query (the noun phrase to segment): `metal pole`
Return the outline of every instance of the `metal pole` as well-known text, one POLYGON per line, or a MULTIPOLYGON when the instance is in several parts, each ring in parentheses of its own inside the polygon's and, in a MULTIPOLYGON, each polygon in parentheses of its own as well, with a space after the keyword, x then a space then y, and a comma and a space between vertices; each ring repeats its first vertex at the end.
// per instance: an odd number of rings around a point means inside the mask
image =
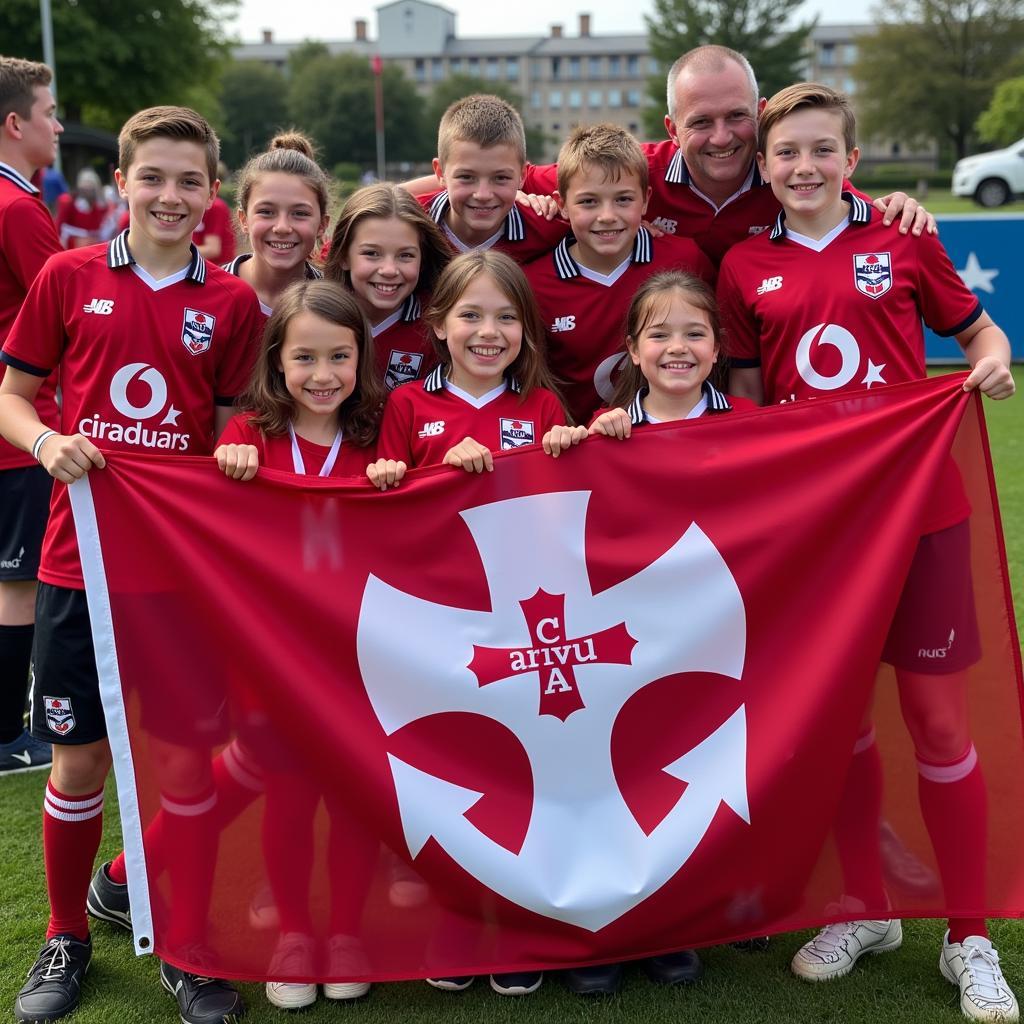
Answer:
POLYGON ((382 68, 382 58, 378 55, 374 55, 372 59, 372 66, 375 84, 375 118, 376 140, 377 172, 378 180, 382 181, 386 180, 385 162, 385 143, 382 68))
MULTIPOLYGON (((57 100, 57 72, 53 38, 52 17, 50 0, 40 0, 40 9, 44 63, 49 67, 52 73, 51 88, 55 103, 57 100)), ((62 171, 60 147, 58 145, 54 162, 55 170, 62 171)))

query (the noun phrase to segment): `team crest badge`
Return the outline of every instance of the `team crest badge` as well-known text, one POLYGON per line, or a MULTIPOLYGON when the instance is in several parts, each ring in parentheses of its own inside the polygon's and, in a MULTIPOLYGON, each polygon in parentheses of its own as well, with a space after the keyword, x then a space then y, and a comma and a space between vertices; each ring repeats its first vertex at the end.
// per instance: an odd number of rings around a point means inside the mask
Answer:
POLYGON ((388 364, 385 376, 385 382, 388 390, 392 390, 404 383, 417 378, 423 361, 423 354, 396 350, 390 350, 388 364))
POLYGON ((66 735, 74 729, 76 723, 70 699, 63 697, 54 697, 44 696, 43 700, 46 720, 49 729, 59 735, 66 735))
POLYGON ((200 355, 210 350, 216 317, 187 307, 184 314, 182 333, 182 342, 189 353, 193 355, 200 355))
POLYGON ((511 449, 535 443, 534 422, 515 419, 501 418, 500 423, 500 445, 502 450, 511 449))
POLYGON ((875 253, 854 255, 854 268, 855 284, 858 291, 872 299, 877 299, 889 291, 892 286, 891 259, 889 253, 875 253))

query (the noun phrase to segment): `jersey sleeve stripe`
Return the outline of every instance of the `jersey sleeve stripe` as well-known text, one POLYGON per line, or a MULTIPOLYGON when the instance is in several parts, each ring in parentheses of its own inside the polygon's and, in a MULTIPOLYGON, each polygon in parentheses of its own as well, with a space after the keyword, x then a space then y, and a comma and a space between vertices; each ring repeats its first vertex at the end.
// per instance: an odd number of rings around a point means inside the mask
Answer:
POLYGON ((960 333, 965 330, 976 322, 984 312, 984 308, 979 300, 975 308, 970 315, 958 324, 946 330, 934 330, 936 334, 942 337, 951 337, 960 333))
POLYGON ((40 368, 16 358, 8 352, 4 351, 0 353, 0 361, 17 370, 39 377, 46 378, 52 371, 49 369, 40 368))

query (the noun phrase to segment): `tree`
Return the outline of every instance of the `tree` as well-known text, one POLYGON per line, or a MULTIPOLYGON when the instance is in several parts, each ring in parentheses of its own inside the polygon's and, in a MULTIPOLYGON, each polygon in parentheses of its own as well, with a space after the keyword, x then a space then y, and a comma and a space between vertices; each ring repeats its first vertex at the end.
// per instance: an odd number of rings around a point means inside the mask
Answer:
MULTIPOLYGON (((313 136, 322 150, 323 164, 329 167, 341 162, 357 164, 369 168, 376 164, 374 82, 371 65, 364 57, 348 54, 329 56, 322 54, 306 61, 293 72, 289 85, 289 109, 294 122, 313 136)), ((424 136, 423 101, 399 67, 384 62, 383 82, 386 154, 389 162, 428 159, 433 145, 424 136)))
POLYGON ((975 123, 1024 46, 1024 0, 887 0, 886 6, 875 9, 878 31, 859 37, 859 56, 854 71, 858 84, 857 98, 863 137, 881 136, 903 138, 911 142, 937 140, 952 145, 957 160, 966 156, 972 143, 975 123))
POLYGON ((979 138, 984 141, 999 146, 1007 146, 1024 136, 1024 77, 1015 77, 999 84, 988 107, 980 116, 976 126, 979 138))
POLYGON ((803 0, 654 0, 654 15, 645 17, 651 55, 659 62, 661 73, 649 81, 649 93, 655 104, 645 112, 645 126, 650 137, 663 137, 666 108, 665 80, 669 68, 680 55, 700 45, 715 44, 730 47, 746 56, 756 73, 761 94, 767 96, 801 79, 806 43, 816 21, 802 22, 790 30, 783 27, 803 4, 803 0))
MULTIPOLYGON (((155 104, 198 102, 207 104, 215 93, 216 78, 229 53, 223 22, 236 8, 238 0, 91 0, 87 3, 67 1, 53 4, 54 39, 60 102, 68 120, 82 120, 83 109, 90 113, 90 123, 114 130, 135 111, 155 104)), ((5 0, 0 6, 0 37, 6 54, 43 60, 38 0, 5 0)), ((207 107, 202 113, 216 114, 207 107)))
POLYGON ((232 167, 239 167, 255 152, 261 150, 276 131, 288 122, 287 82, 279 70, 258 62, 238 62, 230 65, 222 75, 220 101, 222 112, 221 128, 222 154, 226 163, 232 167))
POLYGON ((542 153, 546 142, 546 136, 543 132, 535 130, 527 123, 523 110, 522 97, 512 89, 500 82, 486 80, 473 76, 462 74, 455 74, 448 77, 434 87, 427 102, 426 117, 427 125, 437 125, 448 106, 460 99, 476 93, 484 93, 498 96, 508 102, 523 115, 526 137, 527 153, 534 155, 542 153))

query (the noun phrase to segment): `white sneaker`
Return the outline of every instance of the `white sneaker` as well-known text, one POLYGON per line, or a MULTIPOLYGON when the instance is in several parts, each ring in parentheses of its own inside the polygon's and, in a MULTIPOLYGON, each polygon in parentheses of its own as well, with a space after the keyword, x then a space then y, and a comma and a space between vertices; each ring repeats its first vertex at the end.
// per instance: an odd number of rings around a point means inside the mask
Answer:
MULTIPOLYGON (((314 943, 312 937, 301 933, 287 933, 281 936, 268 970, 271 975, 308 975, 313 973, 314 943)), ((271 1004, 282 1009, 299 1009, 313 1004, 317 996, 317 985, 312 983, 294 983, 271 981, 266 983, 266 997, 271 1004)))
POLYGON ((850 972, 860 957, 867 953, 876 954, 897 949, 902 944, 902 927, 899 919, 889 920, 860 920, 830 924, 798 950, 791 962, 791 970, 796 976, 808 981, 825 981, 842 977, 850 972))
MULTIPOLYGON (((350 935, 336 934, 328 941, 328 974, 333 976, 366 974, 368 970, 368 963, 358 939, 350 935)), ((323 984, 325 998, 336 1000, 350 1000, 363 997, 370 991, 371 985, 367 982, 339 982, 323 984)))
POLYGON ((964 1016, 975 1021, 1017 1022, 1019 1018, 1018 1004, 1001 971, 998 954, 988 939, 978 936, 969 936, 961 943, 950 943, 948 929, 944 937, 939 963, 940 972, 946 980, 959 987, 961 1009, 964 1016))

